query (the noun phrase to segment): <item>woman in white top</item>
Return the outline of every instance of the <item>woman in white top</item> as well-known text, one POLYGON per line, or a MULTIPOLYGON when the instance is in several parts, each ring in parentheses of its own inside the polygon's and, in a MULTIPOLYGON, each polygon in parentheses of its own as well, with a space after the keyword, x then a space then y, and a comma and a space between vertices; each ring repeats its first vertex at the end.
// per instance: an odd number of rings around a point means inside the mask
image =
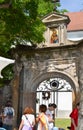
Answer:
POLYGON ((21 124, 20 122, 19 130, 32 130, 33 126, 34 128, 35 122, 35 116, 33 114, 34 112, 32 108, 30 107, 26 107, 24 110, 22 117, 21 124))

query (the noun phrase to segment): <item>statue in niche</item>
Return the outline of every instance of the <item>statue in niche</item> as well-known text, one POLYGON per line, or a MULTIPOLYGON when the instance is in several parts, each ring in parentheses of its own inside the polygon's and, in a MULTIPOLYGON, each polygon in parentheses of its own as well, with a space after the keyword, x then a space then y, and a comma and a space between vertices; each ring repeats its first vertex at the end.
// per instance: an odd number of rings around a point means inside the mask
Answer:
POLYGON ((59 41, 57 33, 57 30, 55 28, 53 31, 52 29, 51 40, 50 39, 51 43, 58 43, 59 41))

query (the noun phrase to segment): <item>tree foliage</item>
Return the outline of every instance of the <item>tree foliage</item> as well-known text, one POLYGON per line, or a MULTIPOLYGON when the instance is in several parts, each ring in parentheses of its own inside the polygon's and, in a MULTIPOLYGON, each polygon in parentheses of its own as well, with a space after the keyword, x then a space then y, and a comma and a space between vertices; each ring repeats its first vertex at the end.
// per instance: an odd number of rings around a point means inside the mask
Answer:
MULTIPOLYGON (((52 2, 52 0, 0 0, 0 54, 5 55, 8 51, 12 45, 23 44, 27 44, 28 41, 32 43, 30 44, 38 44, 42 42, 44 40, 43 33, 45 31, 45 27, 41 20, 41 16, 42 17, 48 13, 53 11, 55 5, 52 2)), ((60 5, 61 4, 57 2, 56 5, 56 7, 59 7, 60 5)), ((59 10, 57 10, 55 11, 59 12, 59 10)))
MULTIPOLYGON (((38 44, 42 42, 44 40, 43 33, 45 31, 45 27, 41 20, 42 17, 48 13, 53 11, 54 7, 54 4, 50 1, 52 0, 0 0, 0 55, 5 56, 9 58, 11 58, 11 55, 9 53, 10 48, 14 45, 21 44, 27 44, 29 41, 32 44, 38 44)), ((56 3, 56 6, 59 7, 60 5, 60 3, 56 3)), ((59 12, 59 10, 56 11, 59 12)))
MULTIPOLYGON (((37 13, 38 7, 38 0, 12 0, 10 5, 10 0, 8 4, 8 0, 7 1, 7 3, 1 2, 4 4, 1 4, 0 13, 0 44, 2 44, 3 48, 6 49, 6 51, 5 49, 6 53, 8 48, 8 51, 11 45, 16 45, 22 43, 27 43, 27 41, 30 41, 32 43, 40 43, 43 39, 43 34, 42 36, 44 29, 45 31, 45 28, 39 17, 37 17, 38 11, 37 13), (3 5, 5 6, 2 6, 3 5)), ((1 46, 0 48, 2 48, 1 46)))
MULTIPOLYGON (((5 50, 5 47, 7 52, 7 49, 12 45, 16 45, 22 43, 27 43, 27 41, 30 41, 32 43, 38 43, 42 42, 43 39, 44 41, 43 34, 45 27, 41 21, 41 16, 42 16, 48 12, 48 9, 44 10, 43 11, 42 5, 46 7, 48 4, 46 3, 49 3, 50 6, 52 2, 46 2, 42 0, 0 0, 0 44, 2 44, 5 50)), ((2 48, 1 46, 0 48, 2 48)))

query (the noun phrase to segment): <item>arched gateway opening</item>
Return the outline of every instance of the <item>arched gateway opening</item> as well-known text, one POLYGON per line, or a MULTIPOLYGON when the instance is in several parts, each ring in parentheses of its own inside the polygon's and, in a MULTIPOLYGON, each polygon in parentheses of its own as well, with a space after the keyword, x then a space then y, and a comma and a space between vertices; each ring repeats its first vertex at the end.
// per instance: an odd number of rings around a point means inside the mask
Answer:
POLYGON ((38 77, 39 85, 35 85, 38 86, 37 89, 36 94, 37 92, 36 99, 36 114, 40 113, 39 112, 39 108, 38 110, 40 104, 46 104, 48 106, 49 103, 53 103, 57 104, 57 108, 54 114, 54 119, 56 114, 56 117, 61 118, 69 118, 69 114, 71 113, 72 109, 76 103, 77 101, 78 103, 78 97, 75 95, 79 95, 77 94, 76 85, 75 81, 74 81, 68 77, 69 76, 59 72, 51 72, 53 73, 48 73, 43 75, 40 77, 38 77))
MULTIPOLYGON (((76 82, 69 77, 68 74, 66 74, 59 72, 52 72, 50 73, 45 73, 38 77, 39 78, 36 80, 40 82, 36 84, 37 91, 36 92, 36 117, 39 112, 39 105, 42 104, 46 104, 48 108, 48 104, 50 103, 54 103, 57 104, 57 108, 54 112, 53 115, 54 119, 59 118, 61 118, 63 120, 64 118, 69 119, 69 114, 71 113, 72 109, 76 103, 77 101, 78 103, 78 93, 76 89, 76 85, 78 89, 78 84, 76 84, 76 82)), ((66 123, 65 126, 67 129, 66 123)), ((34 88, 35 90, 35 85, 34 88)), ((56 119, 55 122, 56 124, 56 119)))

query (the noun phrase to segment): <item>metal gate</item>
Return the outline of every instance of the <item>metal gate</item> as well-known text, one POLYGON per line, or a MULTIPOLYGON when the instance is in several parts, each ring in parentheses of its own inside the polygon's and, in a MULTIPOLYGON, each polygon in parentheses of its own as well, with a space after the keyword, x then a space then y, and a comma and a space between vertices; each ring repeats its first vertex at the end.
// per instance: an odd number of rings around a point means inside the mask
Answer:
MULTIPOLYGON (((54 116, 55 118, 55 116, 58 117, 59 109, 59 99, 62 92, 65 96, 65 93, 68 97, 68 94, 71 95, 70 98, 72 100, 72 87, 71 86, 69 83, 69 81, 68 83, 65 79, 59 78, 51 78, 49 79, 48 79, 40 83, 37 89, 36 102, 36 112, 38 115, 39 111, 39 105, 41 104, 45 104, 48 108, 48 104, 50 103, 54 103, 57 104, 57 108, 53 114, 54 116)), ((72 108, 71 104, 72 106, 72 101, 71 100, 70 108, 71 106, 71 110, 72 108)), ((70 109, 69 113, 71 111, 70 109)))

